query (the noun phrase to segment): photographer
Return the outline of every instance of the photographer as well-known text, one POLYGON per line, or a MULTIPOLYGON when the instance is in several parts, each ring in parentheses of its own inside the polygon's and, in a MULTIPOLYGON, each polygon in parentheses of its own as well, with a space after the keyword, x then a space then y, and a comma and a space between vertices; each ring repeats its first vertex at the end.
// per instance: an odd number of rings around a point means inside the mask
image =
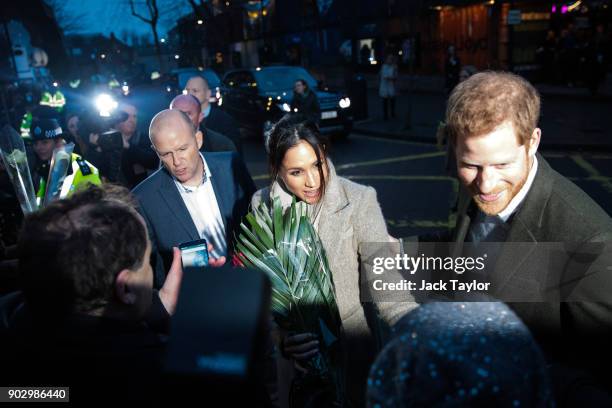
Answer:
POLYGON ((119 112, 124 120, 116 124, 115 128, 121 133, 123 144, 123 149, 122 170, 128 181, 128 187, 134 187, 147 177, 147 170, 156 170, 159 166, 159 160, 151 145, 150 141, 147 135, 143 135, 137 131, 137 123, 138 114, 136 106, 130 103, 124 102, 119 105, 119 112))
POLYGON ((103 177, 109 181, 119 183, 129 188, 133 188, 147 177, 147 170, 152 170, 158 167, 158 161, 157 156, 151 147, 147 137, 142 137, 136 132, 137 118, 136 108, 130 104, 124 103, 118 110, 113 112, 107 117, 103 117, 97 112, 89 114, 84 120, 82 134, 88 136, 89 147, 87 157, 93 164, 97 165, 103 177))

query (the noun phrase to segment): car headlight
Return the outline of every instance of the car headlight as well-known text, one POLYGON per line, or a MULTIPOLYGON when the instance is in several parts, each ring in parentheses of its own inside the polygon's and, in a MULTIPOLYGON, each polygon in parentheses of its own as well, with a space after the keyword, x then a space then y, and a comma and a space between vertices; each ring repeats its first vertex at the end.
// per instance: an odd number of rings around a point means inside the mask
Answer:
POLYGON ((351 102, 349 97, 345 97, 340 100, 339 103, 340 108, 345 109, 351 106, 351 102))
POLYGON ((289 104, 287 103, 282 103, 284 104, 280 105, 281 109, 285 112, 291 112, 291 108, 289 104))
POLYGON ((112 98, 109 94, 100 94, 95 100, 95 105, 99 112, 99 115, 103 117, 110 117, 113 110, 117 108, 118 104, 116 100, 112 98))

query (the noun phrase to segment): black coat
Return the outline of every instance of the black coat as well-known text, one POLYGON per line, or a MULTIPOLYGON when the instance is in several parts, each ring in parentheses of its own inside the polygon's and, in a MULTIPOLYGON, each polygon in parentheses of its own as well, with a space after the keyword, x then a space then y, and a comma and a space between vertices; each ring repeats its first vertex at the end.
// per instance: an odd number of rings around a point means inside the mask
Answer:
MULTIPOLYGON (((532 185, 522 204, 510 220, 506 243, 528 243, 525 250, 518 251, 509 245, 501 247, 491 280, 497 289, 495 295, 502 300, 521 300, 509 304, 532 332, 550 362, 584 369, 600 379, 610 377, 604 372, 612 361, 609 343, 612 338, 612 276, 610 269, 612 262, 612 220, 605 211, 577 186, 554 170, 542 157, 538 155, 538 169, 532 185), (549 257, 542 262, 537 249, 547 243, 560 243, 565 247, 563 256, 549 257), (527 303, 523 299, 554 292, 559 286, 564 301, 531 302, 527 303)), ((460 199, 458 219, 453 242, 464 243, 470 229, 472 200, 465 195, 460 199)), ((568 386, 564 385, 563 391, 569 393, 568 386)))
POLYGON ((213 152, 230 151, 239 152, 234 142, 228 137, 211 129, 205 127, 201 123, 200 128, 203 135, 203 144, 199 151, 206 152, 213 152))
POLYGON ((110 150, 101 150, 95 146, 91 146, 85 158, 98 168, 101 175, 112 182, 119 183, 131 189, 148 177, 146 170, 156 170, 159 166, 159 159, 156 154, 151 145, 150 139, 144 135, 137 133, 131 137, 129 148, 122 148, 110 150), (135 170, 140 167, 139 173, 135 170))
POLYGON ((242 145, 239 128, 236 122, 228 113, 213 105, 211 105, 211 109, 209 115, 204 119, 203 124, 206 128, 225 136, 231 140, 235 146, 238 152, 242 157, 242 145))
POLYGON ((19 292, 0 298, 0 333, 4 346, 0 352, 0 382, 4 384, 70 386, 70 402, 85 403, 92 400, 115 401, 122 399, 154 402, 159 400, 163 389, 162 370, 166 346, 165 339, 140 322, 123 321, 86 315, 73 315, 43 327, 33 319, 19 292))
POLYGON ((297 109, 297 112, 302 114, 306 116, 311 120, 318 123, 320 116, 320 107, 317 95, 313 91, 309 90, 302 95, 298 95, 294 93, 293 98, 291 102, 291 110, 294 111, 297 109))

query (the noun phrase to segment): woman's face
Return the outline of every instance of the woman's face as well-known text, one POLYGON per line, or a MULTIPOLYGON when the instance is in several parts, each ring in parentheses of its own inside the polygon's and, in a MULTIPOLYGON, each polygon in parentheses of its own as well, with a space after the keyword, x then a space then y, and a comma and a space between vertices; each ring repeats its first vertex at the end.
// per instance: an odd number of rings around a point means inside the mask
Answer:
POLYGON ((305 92, 305 88, 304 84, 300 81, 296 81, 294 85, 294 90, 296 93, 301 95, 302 94, 305 92))
POLYGON ((279 175, 287 188, 292 193, 300 200, 312 204, 317 203, 321 197, 321 183, 319 169, 323 165, 323 177, 327 178, 327 170, 325 165, 318 160, 314 150, 306 141, 300 141, 298 144, 287 150, 279 170, 279 175))
POLYGON ((78 133, 79 116, 72 116, 68 121, 67 126, 68 124, 68 130, 70 134, 74 137, 76 137, 78 133))

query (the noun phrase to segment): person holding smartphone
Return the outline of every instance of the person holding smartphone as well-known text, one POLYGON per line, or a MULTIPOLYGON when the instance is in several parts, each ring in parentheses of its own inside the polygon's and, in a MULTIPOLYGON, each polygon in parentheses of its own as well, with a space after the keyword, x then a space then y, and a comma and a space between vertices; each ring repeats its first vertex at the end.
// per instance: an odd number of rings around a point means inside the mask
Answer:
MULTIPOLYGON (((314 122, 299 114, 288 114, 273 127, 268 143, 270 173, 272 177, 272 186, 257 191, 251 201, 251 206, 256 209, 262 200, 269 203, 275 197, 279 197, 284 208, 290 206, 293 198, 308 204, 311 221, 320 238, 327 255, 335 288, 337 303, 342 323, 341 356, 350 406, 362 406, 368 369, 375 356, 375 336, 380 335, 369 328, 381 325, 390 326, 406 312, 417 304, 413 302, 375 304, 383 321, 366 320, 366 306, 360 302, 359 270, 360 260, 369 257, 362 244, 369 242, 389 242, 389 237, 384 218, 374 189, 353 182, 337 175, 327 153, 327 146, 314 122), (358 359, 348 358, 357 355, 358 359)), ((303 370, 304 362, 317 354, 320 339, 310 333, 283 334, 280 346, 283 355, 292 359, 297 370, 303 370)))
POLYGON ((153 247, 152 260, 155 271, 155 287, 159 287, 165 278, 165 272, 171 263, 173 247, 186 242, 204 239, 214 247, 210 257, 224 261, 232 252, 232 238, 243 216, 247 213, 249 201, 256 188, 243 161, 236 152, 199 152, 203 142, 202 133, 198 131, 188 116, 180 110, 168 109, 158 113, 152 120, 149 131, 151 143, 163 166, 139 185, 133 191, 139 202, 139 211, 147 223, 153 247))

